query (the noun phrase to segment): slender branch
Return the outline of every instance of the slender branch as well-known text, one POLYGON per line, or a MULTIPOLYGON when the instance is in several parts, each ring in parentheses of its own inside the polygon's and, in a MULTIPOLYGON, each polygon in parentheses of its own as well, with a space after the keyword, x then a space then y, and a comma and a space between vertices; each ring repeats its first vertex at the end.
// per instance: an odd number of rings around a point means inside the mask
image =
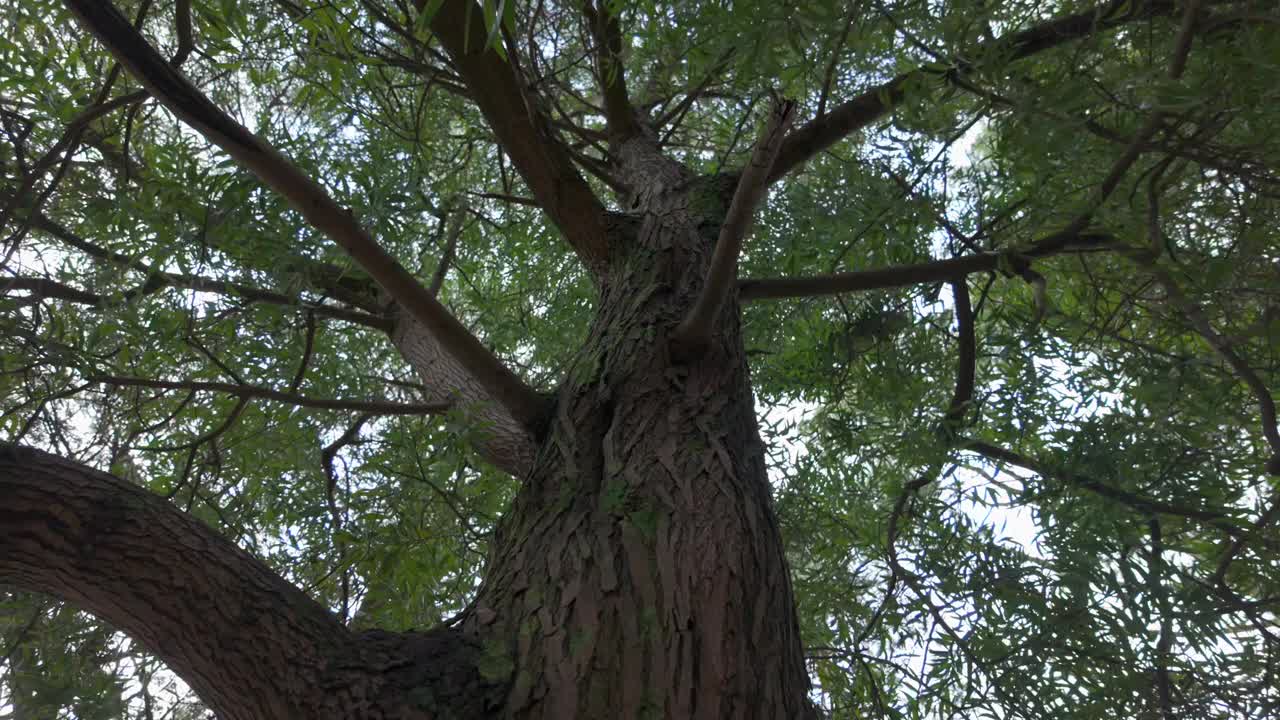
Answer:
MULTIPOLYGON (((169 286, 240 296, 246 300, 293 306, 308 304, 281 294, 246 285, 185 274, 165 272, 126 254, 113 251, 80 236, 41 212, 33 210, 30 216, 32 227, 89 256, 140 272, 147 278, 142 288, 124 294, 125 299, 146 295, 169 286)), ((312 306, 318 314, 331 316, 389 331, 391 324, 389 319, 381 316, 385 314, 384 303, 378 300, 376 285, 366 279, 356 277, 342 268, 322 262, 295 256, 271 268, 305 276, 321 292, 351 306, 367 311, 368 315, 319 304, 312 306)), ((0 188, 0 201, 12 197, 0 188)))
POLYGON ((948 282, 977 272, 993 272, 1007 267, 1011 271, 1020 272, 1028 267, 1030 261, 1062 254, 1108 251, 1107 243, 1113 240, 1112 236, 1095 232, 1082 232, 1071 234, 1056 232, 1021 251, 983 253, 942 260, 870 270, 795 278, 762 278, 741 280, 737 286, 741 300, 754 300, 820 296, 938 282, 948 282))
POLYGON ((1230 566, 1249 540, 1262 534, 1280 514, 1280 490, 1275 490, 1267 501, 1269 506, 1260 516, 1256 522, 1248 531, 1234 538, 1228 545, 1221 556, 1212 578, 1212 584, 1225 586, 1225 579, 1230 566))
POLYGON ((341 436, 322 450, 321 457, 326 479, 326 502, 330 514, 331 530, 337 552, 337 568, 341 573, 339 583, 341 606, 340 616, 345 624, 350 616, 350 583, 351 569, 347 561, 347 535, 343 532, 344 518, 337 501, 337 489, 339 478, 335 465, 337 455, 343 447, 357 443, 362 426, 373 416, 363 413, 341 436))
POLYGON ((470 192, 467 194, 477 197, 496 200, 521 205, 535 207, 539 207, 538 202, 534 199, 512 195, 504 193, 480 192, 470 192))
POLYGON ((11 290, 26 290, 35 298, 56 298, 98 308, 108 307, 113 302, 129 301, 140 295, 147 294, 166 286, 217 293, 246 300, 299 308, 318 315, 366 326, 387 332, 392 331, 393 325, 389 318, 327 305, 306 303, 285 295, 243 285, 195 276, 163 273, 159 276, 163 282, 150 285, 115 298, 75 288, 51 279, 26 277, 0 278, 0 296, 11 290))
POLYGON ((619 16, 605 3, 597 10, 593 5, 593 0, 582 0, 582 8, 597 46, 595 53, 598 77, 603 95, 605 115, 610 135, 614 141, 620 143, 641 134, 642 130, 635 110, 629 98, 624 69, 621 59, 623 47, 619 16))
MULTIPOLYGON (((532 191, 539 204, 561 231, 587 267, 598 274, 603 270, 607 257, 607 240, 603 221, 604 207, 574 166, 569 154, 553 133, 548 122, 516 74, 513 62, 516 56, 512 47, 506 60, 490 47, 482 22, 474 20, 484 16, 473 0, 444 0, 430 19, 430 27, 447 51, 465 81, 475 102, 503 148, 532 191)), ((424 12, 428 0, 416 0, 417 11, 424 12)))
POLYGON ((109 375, 95 375, 87 378, 91 382, 120 386, 143 387, 167 390, 185 390, 223 393, 246 399, 255 398, 315 409, 351 411, 381 415, 420 415, 441 414, 447 412, 453 407, 452 403, 399 403, 377 400, 351 400, 308 397, 294 393, 241 384, 199 381, 171 381, 146 378, 109 375))
MULTIPOLYGON (((445 349, 463 365, 473 370, 478 381, 518 421, 531 428, 543 424, 546 405, 543 398, 526 385, 446 309, 358 223, 350 212, 338 205, 322 186, 220 109, 158 55, 137 30, 133 28, 112 3, 95 0, 64 0, 81 23, 169 109, 284 197, 314 227, 336 242, 398 303, 437 337, 445 349)), ((442 8, 434 20, 439 24, 448 13, 442 8)), ((465 27, 461 15, 452 30, 465 27)), ((478 47, 484 47, 482 37, 475 39, 478 47)), ((478 23, 469 25, 483 35, 478 23)), ((446 9, 457 3, 445 2, 446 9)))
POLYGON ((1166 566, 1161 524, 1158 518, 1153 516, 1149 519, 1150 543, 1148 577, 1149 595, 1155 599, 1155 605, 1159 620, 1159 634, 1154 654, 1154 670, 1157 698, 1161 713, 1162 720, 1176 720, 1173 708, 1169 668, 1170 654, 1174 639, 1174 633, 1172 613, 1164 580, 1166 566))
POLYGON ((681 119, 698 99, 704 96, 715 80, 722 77, 723 73, 736 50, 731 47, 724 51, 713 66, 703 77, 698 84, 681 99, 679 103, 663 113, 654 123, 655 127, 662 128, 672 123, 671 127, 664 134, 664 140, 669 137, 679 124, 681 119))
POLYGON ((314 312, 306 312, 305 317, 305 329, 303 353, 293 379, 289 382, 288 392, 295 393, 299 390, 304 379, 315 349, 315 341, 318 329, 314 312))
POLYGON ((427 290, 434 296, 437 296, 442 288, 455 257, 458 242, 465 227, 465 223, 463 219, 464 211, 456 210, 446 216, 445 222, 453 224, 448 231, 448 236, 438 264, 427 290))
MULTIPOLYGON (((930 75, 949 75, 966 71, 971 64, 961 59, 948 68, 919 68, 896 76, 833 108, 830 113, 819 115, 787 136, 768 180, 774 182, 800 166, 815 155, 853 133, 880 119, 901 105, 907 99, 906 86, 930 75)), ((1053 48, 1071 41, 1111 29, 1132 21, 1170 14, 1175 10, 1175 3, 1168 0, 1155 0, 1150 2, 1128 3, 1111 2, 977 44, 963 57, 1000 56, 1010 63, 1053 48), (1122 7, 1132 7, 1130 12, 1116 12, 1122 7)))
POLYGON ((857 16, 856 12, 852 10, 849 13, 842 31, 836 42, 827 65, 815 115, 821 118, 825 113, 825 109, 834 81, 840 57, 857 16))
POLYGON ((1170 275, 1142 250, 1135 249, 1125 254, 1152 276, 1165 292, 1167 298, 1188 320, 1196 331, 1227 363, 1253 394, 1259 407, 1262 432, 1272 451, 1273 459, 1268 465, 1269 471, 1280 459, 1280 432, 1277 427, 1277 409, 1272 394, 1256 371, 1233 349, 1228 341, 1214 329, 1200 309, 1189 299, 1170 275))
POLYGON ((961 442, 962 449, 981 455, 991 460, 1016 466, 1034 473, 1044 478, 1057 480, 1066 484, 1084 489, 1106 498, 1119 502, 1139 512, 1164 514, 1198 520, 1234 536, 1242 534, 1244 529, 1232 522, 1227 514, 1219 511, 1194 508, 1176 505, 1130 492, 1075 473, 1055 469, 1042 462, 1016 452, 984 441, 969 439, 961 442))
POLYGON ((775 99, 749 162, 742 172, 712 255, 706 280, 694 305, 677 329, 674 338, 677 353, 689 357, 699 355, 709 341, 717 316, 736 285, 739 254, 745 237, 750 230, 757 210, 767 191, 767 177, 776 158, 784 136, 794 118, 796 102, 786 99, 775 99))

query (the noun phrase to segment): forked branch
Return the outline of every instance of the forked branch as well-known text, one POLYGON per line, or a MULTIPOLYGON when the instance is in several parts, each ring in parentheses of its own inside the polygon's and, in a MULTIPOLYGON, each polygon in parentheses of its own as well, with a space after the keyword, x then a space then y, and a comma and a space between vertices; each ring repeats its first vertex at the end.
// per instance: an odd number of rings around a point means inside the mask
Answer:
POLYGON ((530 429, 542 424, 546 407, 543 398, 526 385, 446 309, 419 281, 383 249, 356 220, 350 211, 339 206, 323 187, 215 105, 177 71, 173 69, 111 3, 97 0, 64 0, 78 20, 103 43, 112 55, 144 84, 151 93, 182 120, 224 150, 274 190, 280 193, 310 224, 340 245, 394 300, 437 337, 444 348, 462 365, 473 370, 478 381, 513 417, 530 429))
POLYGON ((704 350, 713 331, 716 318, 727 299, 736 286, 739 255, 745 237, 751 228, 757 210, 767 191, 769 174, 784 137, 794 118, 796 102, 780 98, 774 101, 767 120, 753 151, 748 165, 743 169, 712 255, 706 280, 694 305, 677 329, 673 341, 676 354, 686 358, 693 358, 704 350))

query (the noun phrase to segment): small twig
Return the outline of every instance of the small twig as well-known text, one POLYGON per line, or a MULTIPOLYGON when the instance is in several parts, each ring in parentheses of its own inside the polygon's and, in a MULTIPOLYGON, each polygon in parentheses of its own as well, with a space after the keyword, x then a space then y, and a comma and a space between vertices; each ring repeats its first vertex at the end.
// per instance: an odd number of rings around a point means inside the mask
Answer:
POLYGON ((452 223, 445 246, 431 281, 427 289, 433 296, 437 296, 442 288, 454 259, 459 240, 465 227, 463 220, 464 212, 457 211, 450 213, 446 222, 452 223))
POLYGON ((338 438, 322 450, 322 464, 326 477, 326 500, 331 519, 333 534, 338 555, 337 565, 341 569, 340 586, 341 616, 344 623, 348 621, 350 613, 350 569, 346 561, 347 544, 342 534, 344 522, 337 500, 338 475, 334 463, 338 452, 344 447, 358 442, 361 427, 373 416, 364 413, 338 438))

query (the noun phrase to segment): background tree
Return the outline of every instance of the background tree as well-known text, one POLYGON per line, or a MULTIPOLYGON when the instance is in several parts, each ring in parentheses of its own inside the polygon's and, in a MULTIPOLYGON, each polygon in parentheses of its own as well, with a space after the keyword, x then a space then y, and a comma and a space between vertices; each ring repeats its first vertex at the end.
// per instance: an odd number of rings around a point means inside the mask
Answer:
POLYGON ((199 716, 204 710, 169 675, 176 672, 220 718, 615 717, 1275 717, 1277 710, 1280 444, 1274 402, 1280 334, 1278 15, 1272 3, 1222 1, 1000 4, 531 2, 25 0, 0 6, 0 384, 1 712, 15 718, 199 716))

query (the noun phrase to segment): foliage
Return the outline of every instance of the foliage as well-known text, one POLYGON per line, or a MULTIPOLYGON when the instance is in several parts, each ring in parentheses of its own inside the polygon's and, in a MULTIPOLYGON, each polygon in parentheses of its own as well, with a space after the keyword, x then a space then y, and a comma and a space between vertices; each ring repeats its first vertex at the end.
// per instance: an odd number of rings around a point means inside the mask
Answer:
MULTIPOLYGON (((1173 12, 1015 60, 988 39, 1087 8, 1079 3, 639 2, 619 5, 626 36, 623 61, 634 104, 665 124, 666 149, 698 173, 740 167, 771 90, 800 99, 802 120, 914 68, 895 113, 830 148, 775 186, 742 256, 741 276, 812 276, 1024 248, 1082 218, 1112 244, 967 278, 975 303, 977 388, 959 428, 941 423, 954 387, 958 352, 950 289, 938 284, 746 304, 743 316, 757 399, 775 457, 775 489, 815 683, 833 717, 1273 717, 1280 712, 1275 588, 1280 587, 1277 492, 1255 394, 1186 313, 1199 314, 1268 389, 1280 383, 1280 113, 1280 17, 1246 3, 1204 2, 1183 74, 1170 78, 1181 18, 1173 12), (1098 190, 1157 110, 1165 118, 1111 193, 1098 190)), ((481 572, 487 540, 515 482, 468 451, 470 430, 460 417, 382 416, 100 381, 102 376, 244 383, 315 397, 414 400, 418 380, 378 327, 333 317, 326 308, 377 316, 336 291, 370 286, 366 277, 273 194, 148 99, 76 124, 85 107, 138 90, 56 1, 22 0, 0 6, 0 190, 5 252, 0 292, 0 438, 38 444, 146 485, 219 529, 356 624, 398 629, 433 626, 464 607, 481 572)), ((195 51, 181 69, 213 98, 328 187, 408 269, 428 279, 457 236, 441 299, 539 390, 553 390, 586 332, 594 292, 587 274, 535 207, 415 10, 379 0, 194 0, 195 51)), ((145 716, 155 661, 66 605, 15 593, 0 611, 1 705, 29 697, 80 718, 145 716)), ((606 150, 586 31, 577 4, 502 2, 479 21, 504 30, 588 166, 606 150)), ((178 49, 172 2, 116 1, 167 54, 178 49)))

